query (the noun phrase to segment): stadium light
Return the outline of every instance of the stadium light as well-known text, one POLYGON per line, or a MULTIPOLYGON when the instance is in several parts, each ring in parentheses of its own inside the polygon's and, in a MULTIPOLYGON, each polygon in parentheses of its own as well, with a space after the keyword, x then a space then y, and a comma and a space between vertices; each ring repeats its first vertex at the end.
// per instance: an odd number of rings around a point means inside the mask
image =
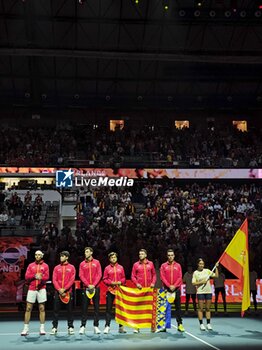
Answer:
POLYGON ((226 15, 224 16, 228 18, 231 17, 231 13, 232 14, 230 10, 226 10, 228 11, 225 11, 224 15, 226 15))
POLYGON ((258 9, 262 10, 262 0, 256 0, 256 4, 258 9))
POLYGON ((186 14, 185 10, 181 9, 183 10, 179 10, 179 15, 180 17, 184 17, 186 14))
POLYGON ((201 13, 199 12, 201 11, 198 10, 194 11, 194 15, 195 17, 199 17, 201 13))
POLYGON ((240 17, 243 18, 247 17, 246 16, 246 11, 244 10, 243 9, 240 13, 240 17))
POLYGON ((233 11, 233 12, 237 12, 237 0, 231 0, 231 7, 233 11))
POLYGON ((216 16, 216 12, 213 10, 212 9, 209 13, 209 16, 213 18, 214 17, 216 16))
POLYGON ((167 11, 168 11, 169 7, 169 0, 162 0, 164 10, 167 11))

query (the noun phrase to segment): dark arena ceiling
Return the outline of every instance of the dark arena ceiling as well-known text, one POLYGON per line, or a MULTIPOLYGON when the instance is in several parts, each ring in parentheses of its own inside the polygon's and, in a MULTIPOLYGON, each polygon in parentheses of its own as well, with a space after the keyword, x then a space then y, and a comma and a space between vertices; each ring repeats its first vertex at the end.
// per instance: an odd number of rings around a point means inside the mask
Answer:
POLYGON ((0 0, 0 106, 45 107, 113 108, 119 106, 134 108, 157 108, 170 109, 232 108, 262 109, 262 5, 262 1, 238 0, 207 0, 203 1, 183 0, 0 0))

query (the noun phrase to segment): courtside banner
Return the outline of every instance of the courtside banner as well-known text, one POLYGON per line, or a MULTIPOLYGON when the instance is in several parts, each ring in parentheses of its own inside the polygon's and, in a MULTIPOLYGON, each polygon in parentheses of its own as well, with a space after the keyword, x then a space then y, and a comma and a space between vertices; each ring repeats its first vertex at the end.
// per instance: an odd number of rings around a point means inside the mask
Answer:
MULTIPOLYGON (((226 301, 230 303, 241 303, 242 301, 242 289, 241 282, 237 279, 226 279, 225 281, 226 301)), ((262 279, 257 279, 257 302, 262 302, 262 279)), ((181 296, 182 294, 181 301, 185 303, 185 285, 182 285, 181 296)), ((213 283, 213 282, 212 278, 211 280, 213 299, 214 300, 215 295, 215 291, 213 283)), ((222 302, 221 293, 220 293, 218 301, 220 303, 222 302)), ((252 302, 252 298, 251 296, 251 300, 252 302)))
POLYGON ((106 168, 71 168, 37 167, 0 167, 0 176, 29 175, 40 175, 54 177, 57 171, 66 171, 71 170, 75 176, 82 175, 93 178, 98 177, 107 177, 114 178, 125 177, 131 179, 147 178, 158 179, 164 178, 175 179, 257 179, 262 179, 262 169, 255 169, 251 168, 247 169, 237 169, 233 168, 225 169, 216 169, 212 168, 208 169, 194 168, 189 169, 173 168, 166 169, 138 168, 122 168, 118 169, 106 168))
POLYGON ((24 267, 24 262, 27 258, 27 254, 29 250, 30 245, 33 241, 32 237, 0 237, 0 270, 1 274, 0 283, 0 303, 16 303, 22 301, 23 287, 24 284, 21 280, 21 271, 24 267))

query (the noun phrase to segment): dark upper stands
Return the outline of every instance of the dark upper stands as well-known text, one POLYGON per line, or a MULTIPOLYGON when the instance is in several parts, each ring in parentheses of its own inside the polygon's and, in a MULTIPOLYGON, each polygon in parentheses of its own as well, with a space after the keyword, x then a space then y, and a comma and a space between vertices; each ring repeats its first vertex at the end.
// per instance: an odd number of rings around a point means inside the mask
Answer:
POLYGON ((35 128, 3 128, 0 132, 0 164, 11 166, 45 166, 49 165, 78 166, 89 166, 89 161, 93 161, 94 166, 102 166, 107 167, 116 166, 164 166, 171 167, 175 164, 182 167, 262 167, 262 140, 260 128, 254 128, 247 132, 242 132, 229 126, 214 128, 192 128, 179 130, 174 128, 157 128, 153 131, 148 126, 141 129, 132 129, 128 128, 112 132, 103 128, 93 129, 89 126, 74 126, 65 129, 35 128))

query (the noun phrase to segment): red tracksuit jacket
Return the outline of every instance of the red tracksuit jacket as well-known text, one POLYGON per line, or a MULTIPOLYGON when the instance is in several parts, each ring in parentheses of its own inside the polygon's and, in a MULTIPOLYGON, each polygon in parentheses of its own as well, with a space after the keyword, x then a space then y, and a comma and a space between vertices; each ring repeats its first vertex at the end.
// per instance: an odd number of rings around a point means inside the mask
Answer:
POLYGON ((116 282, 120 281, 122 285, 126 282, 124 269, 123 266, 117 263, 114 265, 110 264, 105 268, 103 278, 103 282, 108 286, 110 286, 112 282, 116 282))
POLYGON ((142 285, 142 287, 150 287, 151 284, 155 284, 156 282, 156 274, 154 266, 152 262, 146 259, 144 263, 139 261, 135 263, 134 264, 132 270, 131 279, 133 283, 142 285))
POLYGON ((38 263, 34 262, 28 265, 25 276, 26 281, 29 282, 29 290, 36 290, 45 289, 46 287, 46 282, 48 281, 49 277, 49 268, 47 264, 42 260, 38 263), (42 280, 36 280, 35 278, 35 274, 37 273, 42 273, 42 280))
POLYGON ((84 285, 84 287, 88 287, 88 285, 93 285, 96 287, 99 283, 102 277, 102 271, 101 266, 99 261, 95 259, 90 260, 92 261, 88 261, 84 260, 84 261, 80 263, 79 272, 79 276, 84 285))
POLYGON ((52 277, 53 284, 56 290, 58 291, 62 288, 66 290, 67 291, 72 292, 72 286, 75 280, 75 276, 76 272, 75 267, 67 262, 67 263, 56 265, 53 272, 53 279, 52 277))
POLYGON ((174 262, 171 264, 168 262, 161 264, 160 273, 160 277, 163 283, 164 287, 169 288, 170 288, 170 285, 174 285, 176 288, 180 288, 183 282, 182 281, 182 271, 180 263, 174 262))

